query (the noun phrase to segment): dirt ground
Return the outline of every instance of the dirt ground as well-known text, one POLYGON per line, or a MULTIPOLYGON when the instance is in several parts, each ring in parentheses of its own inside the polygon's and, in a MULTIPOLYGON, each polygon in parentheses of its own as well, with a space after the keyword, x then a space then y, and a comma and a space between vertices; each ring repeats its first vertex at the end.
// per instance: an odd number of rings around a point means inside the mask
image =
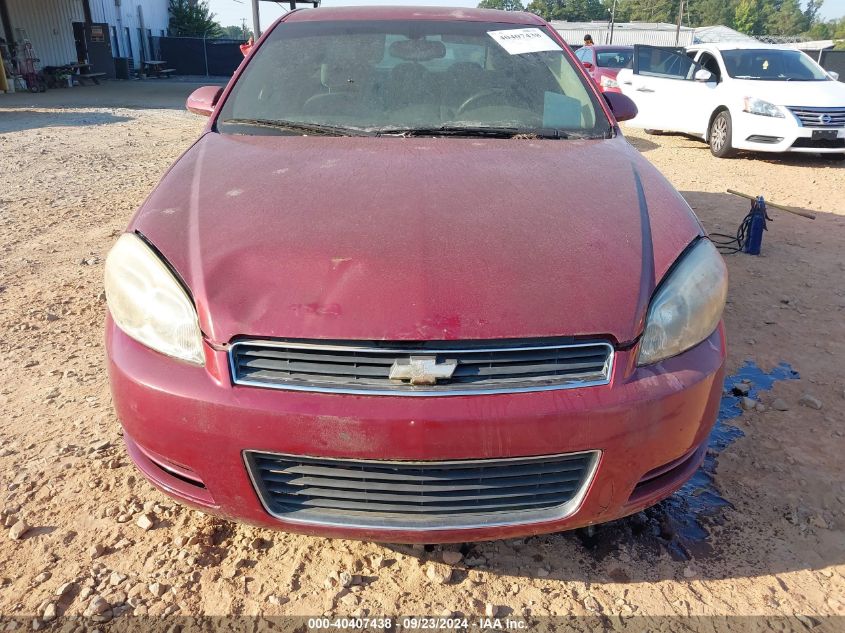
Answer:
MULTIPOLYGON (((148 484, 129 462, 112 408, 104 369, 102 265, 107 251, 166 168, 196 138, 204 121, 178 109, 190 85, 155 86, 158 109, 116 107, 113 103, 143 104, 142 84, 116 88, 109 85, 66 108, 44 96, 0 96, 0 500, 0 629, 39 628, 55 616, 93 614, 105 629, 124 630, 134 615, 164 616, 167 623, 186 615, 451 614, 538 617, 550 615, 628 616, 785 616, 805 630, 843 630, 845 609, 845 265, 845 165, 810 156, 713 159, 704 143, 678 136, 650 136, 629 129, 629 139, 682 192, 709 231, 734 232, 749 204, 724 192, 729 187, 817 213, 814 221, 773 210, 761 257, 730 255, 731 290, 725 317, 730 345, 729 370, 732 375, 749 359, 768 372, 784 361, 801 375, 755 394, 759 404, 727 423, 745 435, 711 456, 711 486, 691 488, 646 513, 596 530, 455 547, 417 548, 305 537, 229 523, 177 505, 148 484), (710 506, 693 522, 683 511, 699 501, 710 506), (458 563, 442 564, 444 550, 463 555, 458 563), (142 514, 153 520, 151 530, 138 526, 142 514)), ((767 620, 759 630, 791 628, 782 621, 767 620)))

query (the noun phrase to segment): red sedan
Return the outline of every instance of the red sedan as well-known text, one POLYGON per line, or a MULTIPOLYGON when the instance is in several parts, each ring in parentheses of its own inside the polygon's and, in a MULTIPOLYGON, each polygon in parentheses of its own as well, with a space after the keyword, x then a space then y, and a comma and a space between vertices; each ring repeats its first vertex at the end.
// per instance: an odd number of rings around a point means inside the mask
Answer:
POLYGON ((585 46, 577 50, 575 54, 589 74, 599 87, 602 92, 611 92, 620 93, 621 91, 617 82, 617 75, 622 68, 632 68, 633 54, 634 50, 633 46, 621 46, 604 45, 600 46, 585 46))
POLYGON ((109 316, 105 327, 111 388, 129 454, 143 473, 164 492, 207 512, 289 531, 393 542, 442 542, 500 538, 563 530, 616 519, 653 504, 679 488, 699 466, 719 406, 726 348, 721 318, 728 283, 724 264, 684 199, 623 139, 616 121, 636 114, 627 96, 601 95, 551 26, 533 14, 463 9, 349 7, 289 12, 265 34, 225 89, 201 88, 188 100, 189 109, 211 116, 203 134, 168 171, 107 256, 105 279, 109 316), (613 176, 597 188, 594 174, 613 176))

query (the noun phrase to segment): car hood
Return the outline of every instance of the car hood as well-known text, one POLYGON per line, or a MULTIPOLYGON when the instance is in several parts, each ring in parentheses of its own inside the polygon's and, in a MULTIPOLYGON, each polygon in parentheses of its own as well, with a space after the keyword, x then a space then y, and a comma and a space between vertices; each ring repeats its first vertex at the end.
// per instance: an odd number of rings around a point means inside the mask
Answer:
POLYGON ((203 331, 212 342, 225 343, 238 336, 367 340, 433 340, 565 336, 609 336, 622 343, 637 338, 653 287, 685 247, 703 231, 682 196, 624 140, 569 140, 267 136, 222 135, 208 132, 174 165, 137 214, 129 229, 143 233, 177 271, 193 294, 203 331))
POLYGON ((785 81, 733 80, 734 91, 744 96, 755 97, 777 105, 786 106, 843 107, 845 103, 845 84, 837 81, 785 81))

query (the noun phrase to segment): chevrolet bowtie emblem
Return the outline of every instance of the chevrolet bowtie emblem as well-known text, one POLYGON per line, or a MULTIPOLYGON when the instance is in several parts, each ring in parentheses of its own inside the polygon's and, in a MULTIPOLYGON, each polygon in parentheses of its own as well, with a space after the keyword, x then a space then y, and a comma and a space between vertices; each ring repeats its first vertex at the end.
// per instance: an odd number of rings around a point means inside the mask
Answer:
POLYGON ((410 381, 410 385, 435 385, 438 379, 447 379, 452 376, 457 366, 457 360, 447 360, 438 363, 436 358, 432 356, 412 356, 407 359, 396 360, 391 367, 389 375, 390 380, 401 380, 410 381))

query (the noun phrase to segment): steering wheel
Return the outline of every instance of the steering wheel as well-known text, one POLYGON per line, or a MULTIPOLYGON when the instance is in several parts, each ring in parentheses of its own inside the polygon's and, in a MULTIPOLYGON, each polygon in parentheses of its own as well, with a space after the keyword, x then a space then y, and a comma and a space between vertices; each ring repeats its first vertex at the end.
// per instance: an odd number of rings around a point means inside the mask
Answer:
POLYGON ((492 103, 507 103, 509 100, 507 90, 500 88, 493 88, 479 91, 466 99, 458 108, 455 115, 461 115, 464 111, 482 107, 482 104, 489 105, 492 103))

